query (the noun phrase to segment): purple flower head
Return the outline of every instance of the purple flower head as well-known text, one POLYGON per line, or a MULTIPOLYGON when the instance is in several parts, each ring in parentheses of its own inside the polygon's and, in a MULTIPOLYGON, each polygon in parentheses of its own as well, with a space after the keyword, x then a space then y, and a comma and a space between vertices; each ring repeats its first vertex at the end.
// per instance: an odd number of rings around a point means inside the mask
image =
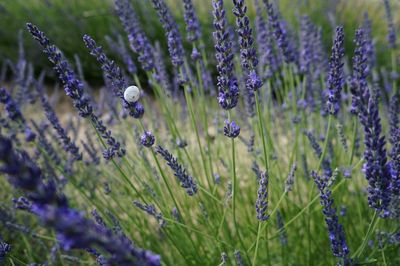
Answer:
POLYGON ((90 50, 90 54, 94 56, 101 65, 102 70, 103 70, 105 75, 110 81, 114 91, 115 95, 121 99, 123 106, 133 118, 140 118, 143 116, 144 110, 143 106, 137 102, 127 102, 124 98, 124 89, 128 86, 123 76, 121 69, 117 66, 115 62, 109 59, 103 51, 101 46, 97 46, 96 42, 88 35, 84 35, 83 39, 87 48, 90 50))
POLYGON ((213 5, 214 25, 215 30, 213 34, 215 43, 217 66, 218 76, 217 80, 218 92, 218 102, 223 109, 228 110, 233 108, 238 104, 239 90, 237 79, 234 73, 234 68, 232 48, 232 44, 227 27, 227 20, 222 0, 213 0, 212 5, 213 5))
POLYGON ((343 77, 343 64, 342 62, 344 54, 344 36, 343 27, 336 27, 336 33, 329 65, 329 72, 327 84, 328 90, 329 91, 328 95, 327 108, 329 113, 336 116, 339 111, 340 107, 341 97, 341 93, 344 82, 343 77))
POLYGON ((230 138, 235 138, 239 136, 240 132, 240 127, 233 121, 229 122, 228 120, 225 120, 224 131, 224 135, 230 138))
POLYGON ((131 5, 129 0, 115 0, 115 8, 118 15, 126 33, 127 34, 131 49, 138 55, 138 60, 141 64, 143 70, 147 71, 151 71, 155 69, 155 65, 153 53, 153 49, 148 39, 143 30, 140 26, 137 15, 131 5))
MULTIPOLYGON (((80 160, 82 159, 82 155, 79 150, 74 141, 73 142, 67 134, 64 128, 62 127, 56 114, 45 96, 41 96, 41 102, 46 116, 56 131, 62 143, 63 147, 64 150, 72 155, 75 159, 76 160, 80 160)), ((40 88, 38 91, 40 92, 40 88)))
POLYGON ((259 67, 260 65, 260 72, 263 79, 270 78, 273 74, 278 68, 277 60, 274 51, 274 42, 272 37, 272 33, 271 26, 264 18, 262 11, 262 9, 259 4, 259 0, 255 0, 256 18, 256 32, 258 53, 260 57, 259 67))
POLYGON ((391 10, 390 1, 388 0, 383 0, 386 14, 386 17, 388 25, 388 32, 387 39, 389 43, 390 48, 395 49, 397 45, 396 42, 396 30, 394 24, 391 10))
POLYGON ((140 140, 141 144, 146 147, 150 147, 154 145, 155 141, 155 137, 154 136, 151 132, 147 131, 141 136, 140 140))
POLYGON ((291 168, 290 172, 287 178, 285 185, 285 192, 288 193, 290 191, 292 191, 292 189, 294 182, 295 177, 295 173, 297 169, 297 163, 294 163, 291 168))
POLYGON ((0 88, 0 102, 5 105, 5 109, 10 120, 22 123, 25 123, 25 120, 17 104, 12 98, 8 91, 4 88, 0 88))
POLYGON ((117 54, 121 58, 128 70, 129 74, 133 75, 137 73, 137 68, 125 45, 124 40, 123 40, 121 35, 118 35, 118 40, 116 41, 112 40, 109 36, 105 36, 105 40, 107 41, 108 45, 113 52, 117 54))
POLYGON ((161 227, 165 227, 167 224, 163 217, 161 213, 158 212, 153 204, 144 204, 136 200, 133 203, 136 207, 144 211, 149 215, 154 217, 159 222, 159 226, 161 227))
POLYGON ((312 61, 312 36, 314 32, 313 26, 308 16, 303 16, 301 19, 301 41, 300 62, 300 71, 303 73, 307 73, 309 72, 312 61))
POLYGON ((25 130, 25 139, 27 142, 31 142, 35 140, 36 138, 36 134, 28 127, 26 127, 25 130))
POLYGON ((325 176, 319 176, 316 172, 312 171, 311 175, 320 193, 320 203, 323 208, 322 212, 323 212, 328 229, 329 237, 331 244, 332 251, 334 256, 341 258, 346 262, 349 262, 348 253, 349 255, 349 249, 347 245, 345 233, 343 227, 339 222, 338 217, 336 213, 336 209, 334 206, 334 202, 331 195, 332 193, 329 186, 329 177, 325 176))
POLYGON ((256 51, 254 47, 254 40, 252 34, 252 30, 250 27, 250 21, 246 14, 247 12, 247 6, 244 5, 244 0, 233 0, 234 8, 233 13, 236 17, 237 32, 239 37, 240 53, 242 67, 245 72, 247 76, 246 81, 246 87, 250 92, 257 91, 262 86, 262 82, 256 73, 256 69, 258 62, 256 51))
POLYGON ((99 117, 93 113, 93 108, 88 99, 83 93, 83 84, 76 76, 68 62, 63 57, 57 46, 51 44, 48 38, 37 27, 28 22, 27 27, 33 38, 39 42, 43 48, 43 52, 48 56, 49 61, 55 65, 54 68, 63 84, 67 96, 71 98, 75 107, 78 111, 79 115, 85 118, 89 118, 101 137, 104 139, 108 146, 107 150, 103 154, 106 159, 110 159, 117 155, 121 157, 125 155, 125 150, 120 147, 120 143, 114 139, 111 133, 103 124, 99 117))
POLYGON ((284 221, 282 215, 280 211, 277 211, 277 224, 280 234, 280 241, 282 246, 287 246, 288 242, 287 233, 284 226, 284 221))
POLYGON ((260 221, 265 221, 269 219, 268 210, 268 181, 269 177, 267 172, 263 172, 261 173, 261 177, 259 180, 259 188, 257 194, 256 208, 257 218, 260 221))
POLYGON ((269 0, 263 0, 267 10, 269 21, 274 31, 274 36, 276 40, 278 46, 282 52, 284 57, 285 62, 288 63, 295 62, 295 55, 293 50, 289 42, 289 40, 286 28, 286 24, 280 21, 272 3, 269 2, 269 0))
POLYGON ((0 234, 0 263, 4 263, 5 262, 5 258, 8 252, 9 253, 11 250, 11 245, 10 245, 5 242, 3 242, 3 239, 0 234))
POLYGON ((363 112, 363 105, 367 105, 369 96, 369 91, 367 83, 367 65, 368 55, 366 51, 366 44, 364 36, 364 30, 359 28, 356 32, 355 41, 356 46, 353 59, 353 74, 350 83, 350 90, 352 94, 352 101, 351 112, 354 114, 359 114, 359 112, 363 112))
POLYGON ((184 50, 181 36, 179 32, 178 26, 174 20, 172 15, 169 9, 164 0, 151 0, 152 4, 158 15, 160 21, 165 31, 167 39, 168 48, 173 66, 179 70, 182 66, 184 62, 184 50))
POLYGON ((186 24, 187 40, 190 42, 194 42, 202 37, 201 36, 200 24, 193 5, 192 0, 183 0, 184 10, 184 19, 186 24))
POLYGON ((173 155, 167 151, 169 150, 164 149, 160 146, 157 146, 155 149, 157 153, 158 153, 164 158, 167 163, 167 164, 173 171, 175 176, 178 180, 182 188, 184 188, 189 196, 194 196, 197 192, 197 186, 194 180, 191 176, 187 174, 186 170, 183 166, 179 164, 176 158, 172 156, 173 155))

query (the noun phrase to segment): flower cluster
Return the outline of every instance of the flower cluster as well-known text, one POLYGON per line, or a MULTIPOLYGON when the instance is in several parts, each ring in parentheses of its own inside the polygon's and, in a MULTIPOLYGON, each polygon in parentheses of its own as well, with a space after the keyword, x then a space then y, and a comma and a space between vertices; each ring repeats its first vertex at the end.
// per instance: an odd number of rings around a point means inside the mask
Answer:
POLYGON ((123 76, 121 69, 117 66, 115 62, 109 59, 103 51, 101 46, 97 46, 95 41, 88 35, 84 35, 83 39, 87 48, 90 50, 90 54, 94 56, 101 65, 101 67, 104 72, 106 76, 110 81, 116 95, 122 100, 122 104, 124 108, 128 111, 129 115, 133 117, 138 119, 142 117, 144 113, 144 109, 143 105, 138 102, 129 102, 124 99, 124 91, 127 86, 127 84, 123 76))
POLYGON ((289 42, 288 35, 287 31, 285 27, 285 24, 280 21, 272 3, 271 4, 269 0, 263 0, 267 10, 269 21, 273 29, 274 36, 277 42, 278 47, 279 47, 283 54, 286 63, 290 63, 295 62, 295 55, 290 43, 289 42))
POLYGON ((174 174, 180 183, 181 187, 185 189, 187 194, 190 196, 196 195, 197 191, 197 186, 195 182, 191 176, 187 174, 186 170, 183 166, 179 164, 176 158, 171 155, 168 151, 160 146, 157 146, 155 149, 157 153, 158 153, 164 158, 167 163, 168 166, 173 170, 174 174))
POLYGON ((34 141, 36 136, 32 131, 28 125, 27 126, 26 121, 21 112, 17 103, 13 100, 11 96, 7 90, 3 88, 0 88, 0 103, 4 104, 5 105, 5 109, 10 120, 16 122, 18 127, 23 129, 25 131, 26 139, 29 142, 34 141))
POLYGON ((329 65, 329 74, 327 83, 329 93, 328 96, 327 108, 329 113, 336 116, 340 109, 341 93, 344 82, 343 77, 343 65, 344 65, 342 61, 344 56, 344 34, 343 27, 336 27, 336 33, 329 65))
POLYGON ((153 134, 151 132, 147 131, 141 136, 140 140, 141 144, 146 147, 150 147, 153 146, 154 142, 155 142, 155 138, 153 134))
POLYGON ((125 156, 125 151, 115 139, 107 128, 103 124, 99 117, 93 113, 93 108, 88 99, 83 92, 83 84, 76 76, 69 64, 63 57, 57 46, 51 44, 48 38, 37 27, 28 22, 27 27, 34 39, 38 41, 43 48, 43 52, 48 56, 49 61, 54 64, 54 68, 63 84, 67 96, 71 98, 75 107, 78 111, 79 115, 85 118, 90 118, 93 125, 108 145, 108 147, 103 153, 103 157, 107 160, 112 159, 116 154, 120 157, 125 156))
POLYGON ((180 35, 178 27, 171 14, 169 9, 164 1, 165 0, 151 0, 154 8, 157 12, 160 21, 166 33, 168 48, 171 59, 172 64, 179 70, 182 66, 184 62, 184 52, 181 35, 180 35))
POLYGON ((233 121, 229 122, 228 120, 225 120, 224 131, 224 135, 228 137, 233 139, 234 138, 238 137, 240 133, 240 127, 233 121))
POLYGON ((185 24, 186 22, 187 40, 190 42, 194 42, 199 39, 201 38, 201 34, 200 25, 198 18, 193 6, 192 0, 183 0, 184 10, 185 11, 184 16, 185 24))
POLYGON ((259 188, 257 194, 256 208, 257 218, 260 221, 265 221, 269 219, 269 215, 267 214, 268 210, 268 182, 269 176, 267 172, 261 172, 261 177, 259 181, 259 188))
POLYGON ((217 84, 218 88, 218 101, 221 107, 226 110, 234 108, 238 104, 239 91, 237 78, 234 74, 234 68, 232 48, 232 44, 227 27, 227 22, 225 9, 224 9, 222 0, 213 0, 214 27, 216 31, 213 33, 215 44, 218 75, 218 80, 217 84))
POLYGON ((131 49, 138 55, 138 60, 141 64, 142 68, 146 71, 152 71, 155 67, 155 63, 153 53, 153 49, 147 37, 138 22, 137 15, 131 5, 129 0, 115 0, 115 7, 118 15, 126 33, 127 34, 131 49))
POLYGON ((68 136, 65 130, 61 125, 57 116, 46 97, 45 96, 41 96, 41 101, 44 111, 45 115, 56 131, 63 145, 63 149, 69 153, 73 156, 75 160, 81 160, 82 158, 82 153, 80 153, 79 149, 76 145, 74 141, 68 136))
POLYGON ((329 238, 331 242, 332 251, 334 256, 342 258, 347 266, 350 259, 348 258, 349 250, 346 240, 345 233, 343 227, 339 222, 338 217, 336 213, 336 209, 333 204, 334 202, 331 196, 332 192, 329 187, 329 177, 325 176, 319 176, 316 172, 312 171, 311 175, 320 193, 320 202, 323 208, 323 213, 325 217, 325 221, 327 225, 329 233, 329 238))
POLYGON ((262 86, 262 82, 258 76, 256 69, 258 62, 256 51, 254 47, 254 40, 252 36, 252 30, 250 27, 250 19, 246 16, 247 8, 244 4, 244 0, 233 0, 234 6, 233 13, 236 17, 237 30, 239 38, 240 54, 242 66, 245 71, 247 75, 246 80, 246 87, 251 93, 258 90, 262 86))

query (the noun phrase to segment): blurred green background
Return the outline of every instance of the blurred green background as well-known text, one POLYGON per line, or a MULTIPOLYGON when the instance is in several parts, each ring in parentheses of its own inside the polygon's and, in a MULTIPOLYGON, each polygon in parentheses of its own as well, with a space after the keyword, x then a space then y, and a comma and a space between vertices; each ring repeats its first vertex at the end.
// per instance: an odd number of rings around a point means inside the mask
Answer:
MULTIPOLYGON (((81 38, 85 34, 89 34, 106 49, 108 48, 104 38, 107 35, 113 37, 120 33, 125 37, 119 21, 114 12, 114 0, 1 0, 0 5, 0 60, 10 59, 14 62, 18 55, 18 32, 22 28, 25 44, 25 50, 28 60, 34 62, 37 72, 42 68, 50 68, 50 65, 38 46, 33 41, 25 29, 25 23, 29 21, 37 25, 63 52, 72 61, 76 53, 81 59, 86 78, 92 83, 102 83, 102 74, 94 59, 88 53, 81 38)), ((279 4, 282 14, 294 29, 299 28, 299 18, 306 13, 311 17, 312 21, 323 28, 324 40, 328 50, 330 46, 333 26, 341 24, 345 26, 346 40, 346 52, 349 57, 352 53, 354 31, 362 22, 364 12, 368 11, 370 17, 373 21, 373 35, 377 44, 378 60, 381 62, 388 59, 382 55, 387 46, 386 41, 387 28, 382 0, 280 0, 279 4)), ((166 46, 164 33, 149 0, 131 0, 145 30, 152 41, 159 41, 166 52, 166 46)), ((193 0, 203 27, 203 36, 205 44, 210 47, 209 51, 213 51, 211 0, 193 0)), ((167 0, 180 26, 181 32, 184 33, 182 0, 167 0)), ((399 15, 400 9, 400 1, 391 0, 392 12, 398 30, 400 27, 399 15)), ((254 17, 253 0, 247 0, 251 17, 254 17)), ((225 0, 227 8, 230 11, 231 0, 225 0)), ((232 13, 228 11, 231 23, 233 23, 232 13)))

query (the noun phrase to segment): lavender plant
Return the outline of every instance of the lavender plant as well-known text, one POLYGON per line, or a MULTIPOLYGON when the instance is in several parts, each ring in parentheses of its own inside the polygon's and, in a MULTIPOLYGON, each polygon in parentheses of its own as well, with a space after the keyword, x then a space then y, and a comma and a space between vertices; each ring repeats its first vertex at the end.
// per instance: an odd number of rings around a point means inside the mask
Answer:
MULTIPOLYGON (((96 74, 104 78, 104 86, 98 88, 83 70, 91 58, 75 56, 76 68, 68 62, 69 52, 63 53, 33 24, 27 24, 28 30, 41 47, 55 71, 38 69, 36 63, 29 60, 32 49, 24 49, 22 34, 19 41, 19 60, 5 64, 0 80, 0 264, 11 265, 331 265, 399 265, 400 144, 398 78, 398 49, 395 39, 398 21, 395 2, 381 1, 378 9, 387 16, 391 61, 388 65, 382 54, 376 17, 372 12, 350 28, 342 13, 332 10, 346 4, 330 4, 329 9, 319 10, 320 3, 302 8, 305 1, 294 1, 296 17, 291 19, 286 1, 214 0, 207 2, 192 0, 116 0, 113 4, 122 28, 111 25, 106 36, 83 35, 83 41, 69 38, 68 42, 77 42, 99 65, 96 74), (54 73, 64 88, 65 95, 51 83, 54 73), (328 14, 332 30, 315 18, 328 14), (354 37, 354 51, 349 45, 352 39, 351 28, 357 28, 354 37), (325 47, 325 40, 334 40, 330 52, 325 47), (100 46, 104 38, 111 51, 100 46)), ((365 8, 361 5, 356 8, 362 15, 365 8)))

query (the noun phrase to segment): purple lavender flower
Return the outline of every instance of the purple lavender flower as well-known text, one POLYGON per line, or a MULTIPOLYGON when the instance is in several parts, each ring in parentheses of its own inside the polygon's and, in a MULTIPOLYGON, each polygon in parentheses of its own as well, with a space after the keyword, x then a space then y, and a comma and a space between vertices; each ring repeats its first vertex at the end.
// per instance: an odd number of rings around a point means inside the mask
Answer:
POLYGON ((367 105, 368 103, 367 95, 362 95, 368 90, 367 79, 367 55, 364 34, 364 29, 357 29, 355 37, 355 44, 356 46, 353 59, 353 73, 350 84, 350 90, 352 94, 352 101, 351 112, 354 114, 359 114, 361 105, 367 105))
POLYGON ((301 19, 301 32, 300 30, 301 37, 301 41, 300 62, 300 71, 303 73, 309 73, 311 64, 312 62, 312 42, 313 26, 308 16, 303 16, 301 19))
POLYGON ((101 46, 97 46, 95 41, 88 35, 84 35, 83 39, 87 48, 90 50, 90 54, 94 56, 101 65, 102 69, 109 80, 114 90, 115 95, 121 98, 122 104, 124 108, 128 111, 131 116, 138 119, 142 117, 144 113, 144 109, 142 105, 138 102, 127 102, 124 98, 124 89, 128 86, 119 67, 115 63, 107 57, 103 51, 101 46))
POLYGON ((65 129, 62 127, 60 123, 56 114, 45 96, 41 96, 41 102, 44 109, 44 112, 47 118, 50 122, 57 133, 62 142, 64 150, 69 153, 73 156, 75 160, 81 160, 82 158, 82 153, 80 153, 79 149, 66 133, 65 129))
POLYGON ((364 141, 366 148, 364 152, 365 163, 363 170, 369 185, 368 188, 368 201, 370 207, 378 211, 386 212, 390 201, 390 193, 389 189, 391 177, 389 166, 387 164, 386 142, 384 137, 381 135, 382 127, 379 115, 378 99, 379 99, 377 84, 371 94, 366 81, 365 74, 366 65, 363 32, 360 28, 356 35, 356 51, 353 61, 354 75, 351 86, 351 91, 353 96, 352 101, 352 110, 357 114, 364 129, 365 136, 364 141))
POLYGON ((373 40, 372 33, 372 23, 368 16, 368 12, 365 12, 364 16, 363 27, 365 34, 365 47, 367 55, 368 68, 368 72, 367 76, 371 71, 372 69, 376 64, 376 57, 375 44, 373 40))
POLYGON ((331 196, 332 192, 329 187, 329 177, 325 176, 321 177, 316 172, 312 171, 311 175, 320 193, 320 202, 323 208, 322 211, 325 217, 325 221, 328 227, 329 237, 331 244, 332 251, 334 256, 341 258, 345 261, 345 266, 351 260, 348 258, 349 250, 347 245, 345 233, 343 227, 339 222, 338 217, 336 213, 336 209, 334 206, 334 201, 331 196))
POLYGON ((396 42, 396 30, 394 24, 392 15, 391 11, 390 2, 389 0, 383 0, 386 14, 386 17, 388 25, 388 32, 387 39, 389 43, 390 48, 395 49, 397 45, 396 42))
POLYGON ((286 181, 285 186, 285 192, 288 193, 288 192, 293 190, 292 189, 294 183, 295 173, 297 169, 297 163, 294 163, 292 166, 286 181))
POLYGON ((164 149, 160 146, 157 146, 155 149, 157 153, 159 153, 165 160, 166 161, 168 166, 172 169, 182 188, 184 188, 189 196, 194 196, 197 192, 197 186, 195 182, 191 176, 187 174, 186 170, 183 166, 179 164, 176 158, 172 156, 173 155, 168 152, 168 150, 164 149))
POLYGON ((390 204, 388 208, 389 216, 394 217, 400 217, 400 128, 397 127, 397 129, 392 131, 390 141, 391 139, 392 147, 390 153, 391 160, 388 164, 390 169, 391 178, 389 187, 390 193, 390 204))
MULTIPOLYGON (((313 149, 317 157, 317 158, 321 158, 322 154, 322 149, 312 132, 307 131, 303 133, 308 137, 308 138, 313 149)), ((322 163, 322 168, 323 168, 326 175, 329 176, 332 174, 332 170, 330 166, 330 163, 328 159, 324 159, 322 163)))
POLYGON ((218 93, 218 102, 223 109, 228 110, 233 108, 238 104, 239 91, 237 78, 234 74, 234 69, 232 47, 232 43, 230 39, 229 33, 227 30, 227 22, 222 0, 213 0, 214 26, 216 30, 213 34, 215 43, 217 65, 217 69, 219 74, 217 79, 218 93))
POLYGON ((194 8, 193 5, 192 0, 183 0, 184 10, 184 19, 186 24, 187 40, 190 42, 194 42, 202 37, 201 36, 200 24, 194 8))
POLYGON ((240 252, 240 250, 235 250, 234 253, 235 258, 236 262, 236 265, 239 266, 244 266, 244 262, 240 252))
POLYGON ((138 55, 138 60, 141 64, 142 68, 146 71, 151 71, 155 69, 155 64, 153 54, 153 49, 147 37, 142 29, 139 24, 139 22, 137 19, 137 15, 131 5, 129 0, 115 0, 115 8, 122 24, 126 33, 127 34, 131 49, 138 55))
POLYGON ((0 236, 0 264, 5 263, 5 258, 8 252, 9 253, 11 250, 11 246, 5 242, 3 242, 3 239, 1 235, 0 236))
POLYGON ((280 237, 279 235, 280 241, 282 246, 287 246, 288 242, 287 233, 284 226, 284 223, 282 215, 280 211, 277 211, 277 226, 279 231, 280 237))
POLYGON ((103 157, 107 160, 112 159, 116 154, 120 157, 125 156, 125 150, 121 148, 120 143, 115 140, 111 133, 103 124, 99 117, 94 114, 92 106, 89 102, 88 98, 83 95, 83 84, 76 76, 69 64, 63 57, 57 46, 51 44, 48 38, 37 27, 30 23, 27 23, 27 27, 34 39, 38 41, 43 48, 43 52, 47 55, 50 62, 52 62, 55 66, 54 68, 63 84, 67 96, 71 98, 75 107, 78 111, 79 115, 85 118, 89 117, 92 123, 101 136, 105 141, 109 147, 103 152, 103 157))
POLYGON ((141 136, 140 140, 141 144, 146 147, 150 147, 153 146, 154 142, 155 142, 155 138, 153 134, 151 132, 147 131, 141 136))
POLYGON ((235 138, 239 136, 240 132, 240 127, 233 121, 229 122, 229 120, 225 120, 224 131, 224 135, 230 138, 235 138))
POLYGON ((9 119, 17 123, 17 126, 23 130, 25 134, 26 138, 25 138, 27 142, 31 142, 35 140, 36 135, 35 135, 27 124, 25 119, 21 112, 17 103, 13 100, 11 96, 6 89, 2 88, 0 88, 0 103, 4 104, 9 119))
POLYGON ((269 38, 272 36, 272 31, 270 28, 270 24, 266 22, 264 18, 262 13, 262 9, 259 4, 259 0, 255 0, 256 18, 256 32, 258 53, 260 58, 259 67, 262 78, 265 79, 271 78, 273 74, 277 69, 278 67, 276 59, 274 52, 274 47, 273 38, 269 38))
POLYGON ((329 113, 336 116, 340 109, 341 95, 342 88, 344 83, 343 78, 343 64, 342 62, 344 54, 344 36, 343 27, 336 27, 336 33, 334 43, 332 47, 332 52, 329 65, 329 72, 327 84, 328 90, 329 92, 328 97, 327 108, 329 113))
POLYGON ((267 214, 268 210, 268 182, 269 176, 267 172, 261 172, 261 177, 259 181, 259 188, 257 194, 256 208, 257 218, 260 222, 265 221, 269 219, 269 215, 267 214))
POLYGON ((123 40, 121 35, 118 35, 118 40, 116 41, 112 40, 109 36, 106 36, 105 38, 109 46, 114 53, 118 54, 126 66, 129 73, 129 74, 133 75, 137 73, 137 68, 125 45, 124 40, 123 40))
POLYGON ((258 76, 256 69, 258 62, 256 51, 254 47, 254 40, 252 36, 252 30, 250 27, 250 19, 246 16, 247 10, 247 6, 244 5, 244 0, 233 0, 234 7, 233 12, 236 17, 237 32, 239 37, 240 52, 242 67, 247 75, 246 80, 246 87, 248 91, 252 93, 258 90, 262 86, 262 82, 258 76))
POLYGON ((171 57, 171 61, 174 67, 175 67, 179 70, 182 66, 184 62, 184 50, 181 36, 179 32, 178 26, 174 20, 172 15, 169 9, 166 4, 163 0, 151 0, 154 8, 157 12, 160 21, 166 33, 168 48, 171 57))
POLYGON ((274 30, 274 36, 277 42, 278 47, 280 48, 284 56, 284 59, 286 63, 296 62, 295 61, 295 56, 291 46, 289 42, 287 31, 284 23, 281 22, 278 17, 272 3, 269 2, 269 0, 263 0, 264 3, 266 7, 269 19, 269 22, 274 30))
POLYGON ((59 154, 54 147, 46 138, 45 133, 47 125, 45 125, 46 127, 42 125, 38 126, 36 122, 32 120, 32 124, 34 129, 35 129, 38 134, 38 143, 39 147, 41 147, 40 153, 42 153, 42 151, 46 152, 46 157, 52 161, 57 165, 61 165, 62 161, 59 155, 59 154))
POLYGON ((151 216, 152 216, 157 219, 161 228, 166 226, 167 224, 163 217, 161 213, 158 212, 153 204, 144 204, 136 200, 133 203, 136 207, 144 211, 151 216))
POLYGON ((63 248, 67 250, 72 248, 85 249, 97 246, 101 248, 112 255, 108 260, 108 264, 121 265, 140 265, 157 266, 161 265, 160 260, 160 256, 144 250, 139 249, 133 246, 130 241, 116 236, 112 231, 102 227, 85 218, 82 213, 76 210, 69 208, 67 200, 64 195, 58 193, 53 182, 44 183, 42 173, 40 169, 28 156, 25 152, 18 154, 14 151, 10 140, 0 137, 0 161, 2 164, 0 168, 0 172, 7 175, 10 183, 15 187, 25 191, 32 202, 31 212, 38 216, 44 225, 54 229, 57 234, 57 238, 63 248))

